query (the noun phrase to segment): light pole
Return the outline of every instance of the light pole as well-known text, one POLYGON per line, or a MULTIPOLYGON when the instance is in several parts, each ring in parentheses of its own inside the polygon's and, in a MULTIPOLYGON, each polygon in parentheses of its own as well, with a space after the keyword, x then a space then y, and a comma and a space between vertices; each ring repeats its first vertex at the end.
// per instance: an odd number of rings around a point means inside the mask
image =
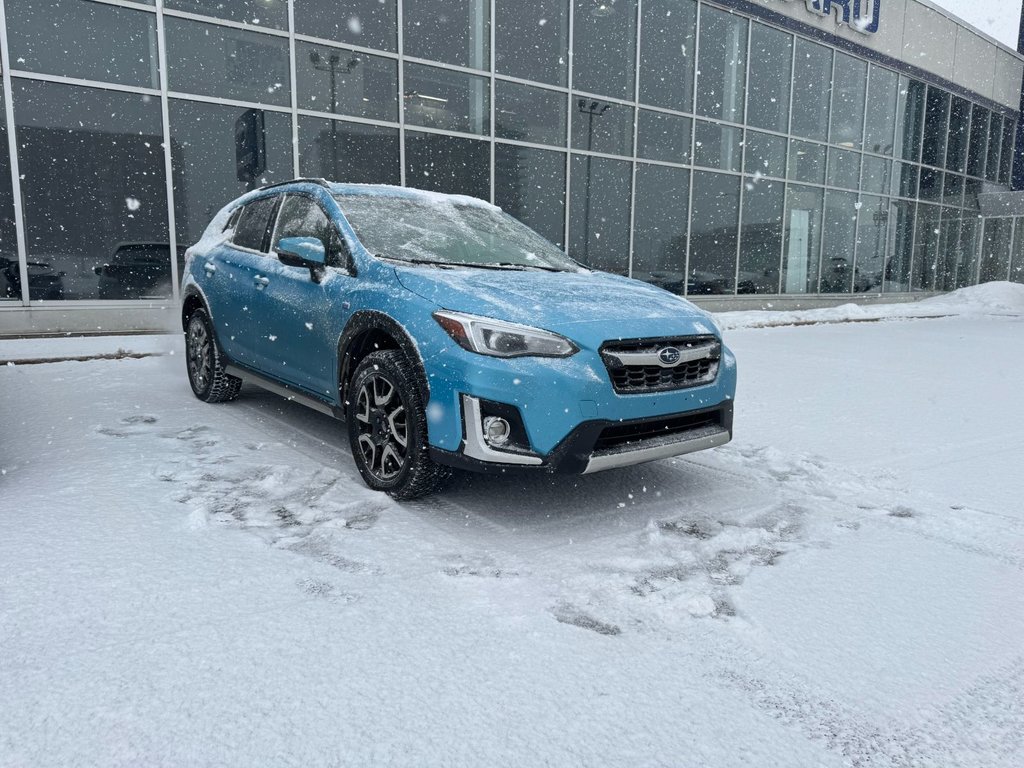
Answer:
POLYGON ((593 122, 595 117, 602 116, 612 104, 581 98, 577 101, 578 111, 582 114, 586 114, 588 119, 587 128, 587 141, 585 197, 584 224, 584 262, 589 265, 590 208, 591 188, 591 173, 592 157, 589 153, 592 147, 593 122))
MULTIPOLYGON (((330 111, 332 115, 337 115, 337 74, 340 68, 344 75, 351 73, 360 63, 358 56, 354 56, 342 66, 340 52, 332 51, 325 60, 317 49, 312 49, 310 53, 310 60, 314 70, 329 73, 330 105, 330 111)), ((331 181, 338 180, 337 120, 331 119, 330 131, 331 141, 331 181)))

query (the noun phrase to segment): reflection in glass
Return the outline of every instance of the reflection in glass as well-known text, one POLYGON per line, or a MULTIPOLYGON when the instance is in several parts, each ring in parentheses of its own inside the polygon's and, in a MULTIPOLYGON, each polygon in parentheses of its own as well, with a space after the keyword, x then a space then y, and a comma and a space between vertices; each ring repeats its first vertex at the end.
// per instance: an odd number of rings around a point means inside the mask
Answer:
POLYGON ((571 162, 571 187, 569 255, 587 266, 623 275, 628 273, 631 162, 573 154, 571 162))
POLYGON ((943 194, 943 173, 931 168, 923 167, 920 174, 919 199, 930 202, 941 202, 943 194))
POLYGON ((924 120, 926 87, 923 83, 901 76, 897 108, 896 143, 900 157, 905 160, 918 162, 920 158, 924 120))
POLYGON ((963 201, 964 181, 964 177, 957 174, 949 173, 944 174, 943 193, 943 202, 948 205, 961 206, 963 201))
POLYGON ((848 189, 858 189, 860 185, 860 169, 861 157, 859 153, 830 147, 828 165, 828 185, 848 189))
POLYGON ((486 200, 490 200, 490 182, 489 178, 490 148, 488 143, 471 139, 407 131, 405 148, 406 184, 411 187, 446 193, 467 195, 486 200))
POLYGON ((830 127, 830 142, 844 147, 858 149, 862 146, 863 123, 865 114, 866 62, 854 58, 846 54, 837 52, 835 60, 830 127))
POLYGON ((957 289, 976 284, 981 232, 981 218, 969 211, 962 212, 963 219, 959 245, 962 255, 961 263, 962 268, 958 275, 957 289))
POLYGON ((346 0, 342 6, 335 0, 294 0, 295 29, 298 33, 360 46, 392 52, 397 51, 397 0, 346 0))
POLYGON ((298 107, 321 112, 397 122, 397 64, 395 60, 339 48, 296 42, 297 97, 298 107))
POLYGON ((871 64, 869 68, 869 86, 866 104, 865 137, 865 150, 879 154, 892 156, 896 116, 896 107, 898 91, 898 75, 891 71, 871 64))
POLYGON ((397 129, 300 115, 299 120, 299 176, 324 178, 342 182, 400 184, 399 133, 397 129))
POLYGON ((863 158, 863 172, 861 188, 864 192, 882 194, 889 194, 890 190, 892 167, 892 160, 866 155, 863 158))
POLYGON ((1015 149, 1015 124, 1011 117, 1005 117, 1003 126, 1002 152, 998 179, 999 183, 1009 185, 1011 180, 1013 161, 1013 157, 1015 149))
POLYGON ((735 293, 735 274, 737 259, 740 190, 741 179, 735 176, 696 170, 693 175, 693 186, 691 228, 691 243, 687 295, 730 294, 735 293))
POLYGON ((502 0, 495 4, 495 55, 497 72, 522 79, 531 80, 561 86, 567 86, 568 0, 502 0))
POLYGON ((411 63, 406 63, 404 75, 404 87, 405 119, 408 124, 470 133, 489 134, 489 81, 483 77, 411 63))
POLYGON ((966 162, 971 119, 971 104, 967 100, 954 96, 951 99, 949 129, 947 139, 947 149, 945 167, 949 170, 960 172, 964 172, 966 162))
POLYGON ((640 70, 640 102, 647 104, 688 112, 692 111, 695 55, 697 3, 693 0, 644 0, 642 8, 642 24, 640 70))
POLYGON ((910 198, 916 198, 918 191, 919 167, 911 164, 896 161, 894 165, 893 194, 903 197, 910 198))
POLYGON ((970 141, 969 145, 967 174, 980 178, 984 176, 987 151, 989 120, 990 114, 988 110, 978 105, 974 105, 972 110, 970 141))
POLYGON ((686 262, 690 172, 684 169, 639 163, 636 170, 636 191, 635 195, 633 277, 659 286, 680 295, 686 291, 686 262))
POLYGON ((20 0, 7 3, 7 36, 10 46, 10 59, 12 68, 36 72, 153 88, 159 88, 156 30, 156 17, 154 13, 77 0, 20 0))
POLYGON ((785 178, 786 172, 787 142, 784 137, 748 130, 746 134, 745 149, 745 170, 747 174, 754 176, 768 176, 780 178, 785 178))
POLYGON ((779 289, 780 262, 783 242, 783 222, 785 195, 785 183, 746 178, 742 207, 740 258, 737 294, 776 294, 779 289))
POLYGON ((792 116, 791 129, 792 135, 823 141, 827 139, 832 82, 832 51, 826 47, 797 38, 795 49, 792 116))
POLYGON ((994 182, 998 180, 1002 133, 1002 118, 997 114, 992 114, 991 119, 989 133, 987 159, 985 178, 989 181, 994 182))
POLYGON ((694 150, 694 164, 700 166, 724 170, 739 171, 741 167, 743 145, 743 132, 740 128, 702 121, 697 121, 695 127, 694 150))
POLYGON ((167 16, 165 23, 169 85, 170 90, 280 106, 290 106, 288 40, 279 37, 167 16))
MULTIPOLYGON (((0 300, 21 300, 21 279, 19 269, 10 161, 6 124, 6 119, 0 119, 0 300)), ((2 83, 0 83, 0 115, 4 114, 5 96, 2 83)))
POLYGON ((786 294, 813 293, 817 290, 822 221, 823 193, 821 189, 790 184, 787 190, 784 230, 782 292, 786 294))
POLYGON ((858 213, 858 198, 855 192, 840 192, 829 190, 825 198, 825 222, 823 227, 824 237, 821 268, 820 293, 850 293, 852 288, 858 213))
POLYGON ((176 231, 179 245, 195 244, 214 214, 229 201, 246 191, 267 183, 293 178, 291 122, 287 114, 173 99, 169 103, 176 231))
POLYGON ((489 69, 490 5, 486 0, 417 0, 404 3, 404 51, 406 55, 476 69, 489 69))
POLYGON ((889 231, 889 244, 884 271, 883 292, 890 293, 910 291, 910 273, 913 254, 913 245, 916 217, 916 203, 908 201, 890 201, 889 206, 889 215, 891 223, 889 231))
POLYGON ((1009 280, 1018 283, 1024 283, 1024 218, 1017 218, 1016 223, 1011 258, 1009 280))
POLYGON ((34 300, 71 299, 160 298, 170 297, 172 269, 167 220, 167 197, 163 153, 163 135, 159 100, 153 97, 41 81, 15 80, 14 109, 19 145, 22 201, 30 272, 30 298, 34 300), (129 242, 143 247, 129 253, 122 247, 129 242))
POLYGON ((717 118, 733 122, 742 122, 744 117, 747 40, 748 20, 710 6, 703 6, 700 15, 700 42, 697 84, 697 113, 704 116, 717 118))
POLYGON ((495 147, 495 204, 552 242, 562 247, 564 240, 565 180, 566 161, 564 153, 498 143, 495 147))
POLYGON ((940 206, 921 203, 918 206, 911 280, 911 291, 930 291, 935 289, 937 271, 940 255, 939 251, 940 241, 940 206))
POLYGON ((227 20, 277 29, 287 29, 287 3, 273 0, 184 0, 164 0, 164 7, 227 20))
POLYGON ((692 123, 691 118, 641 109, 639 113, 639 121, 637 137, 637 153, 639 157, 677 163, 688 163, 690 158, 692 123))
POLYGON ((574 0, 574 58, 572 87, 576 90, 631 100, 634 95, 634 82, 637 0, 574 0))
POLYGON ((750 69, 747 111, 747 123, 751 126, 784 133, 788 133, 790 91, 792 76, 793 36, 758 23, 753 23, 751 30, 751 51, 752 65, 750 69))
POLYGON ((788 172, 788 178, 797 181, 822 185, 825 181, 826 163, 826 148, 821 145, 791 139, 790 146, 788 172))
POLYGON ((888 225, 889 221, 889 201, 885 198, 873 196, 863 196, 858 216, 856 258, 853 280, 853 292, 878 292, 882 290, 883 275, 885 267, 888 225))
POLYGON ((981 257, 979 283, 997 280, 1005 280, 1009 271, 1013 218, 990 218, 985 220, 983 233, 981 241, 981 257))
POLYGON ((501 138, 553 145, 564 148, 566 140, 566 97, 564 93, 498 80, 495 84, 495 135, 501 138))
POLYGON ((944 166, 947 136, 950 128, 949 123, 950 94, 932 86, 928 86, 925 115, 924 137, 922 152, 922 163, 940 168, 944 166))
POLYGON ((940 227, 939 251, 936 261, 935 290, 953 290, 956 284, 956 278, 962 254, 959 247, 961 235, 962 218, 959 211, 944 209, 942 213, 942 219, 940 227))
POLYGON ((577 149, 623 155, 632 155, 634 107, 581 96, 574 94, 572 100, 574 112, 572 123, 572 148, 577 149))

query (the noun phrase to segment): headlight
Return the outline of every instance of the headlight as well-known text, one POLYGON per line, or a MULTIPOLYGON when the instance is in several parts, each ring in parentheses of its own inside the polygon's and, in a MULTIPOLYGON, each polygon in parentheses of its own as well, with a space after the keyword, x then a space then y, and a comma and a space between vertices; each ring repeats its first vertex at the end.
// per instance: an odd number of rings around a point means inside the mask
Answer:
POLYGON ((568 357, 579 351, 575 344, 562 336, 532 327, 468 314, 444 310, 436 312, 432 315, 442 328, 464 349, 481 354, 505 358, 528 356, 551 357, 568 357))

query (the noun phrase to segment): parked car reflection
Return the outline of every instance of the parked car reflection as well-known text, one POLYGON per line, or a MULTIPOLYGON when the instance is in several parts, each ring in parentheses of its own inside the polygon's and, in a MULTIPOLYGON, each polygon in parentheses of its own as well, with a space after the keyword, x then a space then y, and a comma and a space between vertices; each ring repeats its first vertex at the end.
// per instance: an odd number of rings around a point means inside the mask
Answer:
MULTIPOLYGON (((171 270, 170 247, 169 243, 139 242, 125 242, 117 245, 109 262, 95 267, 93 272, 100 277, 97 292, 99 300, 166 298, 171 295, 171 270)), ((183 265, 185 248, 178 247, 178 262, 183 265)))
MULTIPOLYGON (((65 298, 63 278, 65 273, 54 269, 49 263, 37 261, 29 261, 27 265, 30 291, 32 300, 55 300, 65 298)), ((21 299, 22 286, 18 260, 15 255, 0 255, 0 299, 21 299)))

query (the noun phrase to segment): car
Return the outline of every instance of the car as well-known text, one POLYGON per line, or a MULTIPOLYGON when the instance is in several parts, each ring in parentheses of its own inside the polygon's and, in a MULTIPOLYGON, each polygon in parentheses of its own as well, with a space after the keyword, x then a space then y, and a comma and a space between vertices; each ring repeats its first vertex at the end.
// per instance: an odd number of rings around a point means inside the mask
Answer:
MULTIPOLYGON (((70 298, 65 290, 63 280, 65 273, 56 270, 48 263, 35 260, 26 262, 31 300, 57 300, 70 298)), ((22 284, 17 255, 11 253, 7 255, 0 255, 0 298, 21 299, 22 284)))
POLYGON ((186 256, 181 314, 189 382, 196 397, 210 403, 234 400, 247 381, 344 421, 354 461, 368 487, 408 500, 440 490, 453 469, 500 473, 519 471, 585 474, 722 446, 732 438, 737 363, 711 316, 684 299, 652 285, 587 268, 495 206, 478 199, 391 186, 332 183, 321 179, 298 179, 252 190, 221 210, 186 256))
MULTIPOLYGON (((152 298, 164 298, 171 295, 171 275, 172 267, 170 245, 165 242, 122 242, 115 246, 109 262, 94 267, 94 272, 99 278, 97 293, 99 299, 106 300, 152 298)), ((179 259, 183 256, 182 249, 178 248, 179 259)))

